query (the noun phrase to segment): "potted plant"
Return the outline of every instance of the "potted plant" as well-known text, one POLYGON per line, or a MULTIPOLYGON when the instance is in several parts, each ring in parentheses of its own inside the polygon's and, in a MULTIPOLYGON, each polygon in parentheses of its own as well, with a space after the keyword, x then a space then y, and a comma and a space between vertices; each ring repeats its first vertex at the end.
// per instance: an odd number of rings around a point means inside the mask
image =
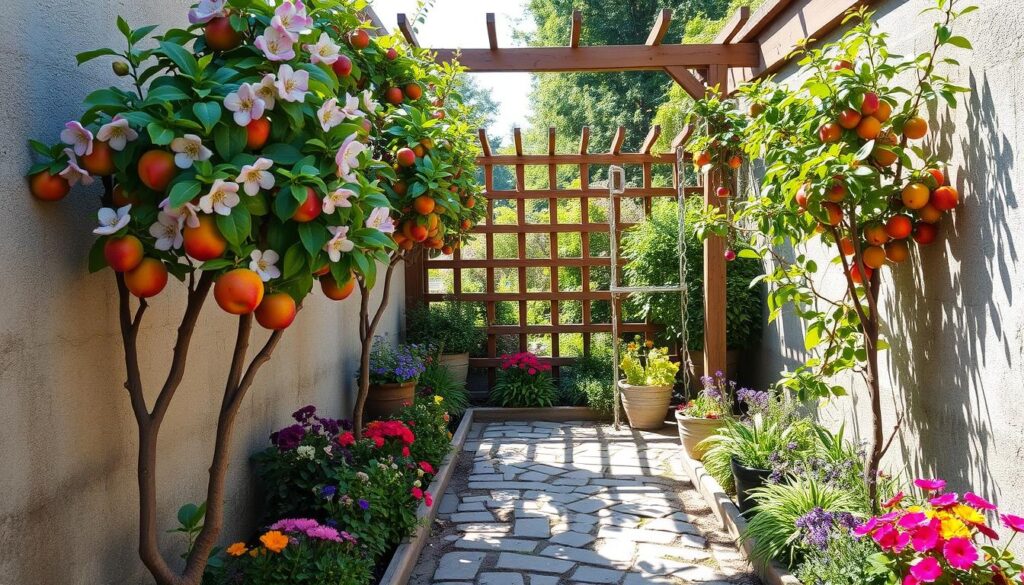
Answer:
POLYGON ((405 406, 413 403, 418 376, 425 370, 425 361, 426 349, 422 346, 411 344, 399 344, 394 348, 385 338, 379 337, 375 338, 369 358, 369 371, 370 389, 366 402, 366 413, 370 420, 385 418, 395 413, 405 406))
POLYGON ((641 342, 639 336, 628 344, 619 364, 625 379, 618 382, 621 392, 623 406, 631 427, 643 430, 652 430, 661 428, 665 422, 679 365, 671 361, 666 348, 655 348, 652 341, 641 342))
POLYGON ((698 461, 702 460, 705 450, 699 444, 717 432, 732 413, 736 382, 727 381, 723 373, 718 370, 713 378, 709 376, 701 376, 702 389, 694 399, 679 405, 675 413, 681 444, 688 455, 698 461))
POLYGON ((501 370, 491 395, 491 401, 502 407, 511 408, 545 408, 554 406, 556 387, 550 373, 551 365, 542 361, 534 354, 528 351, 515 354, 502 356, 501 370))
POLYGON ((468 375, 470 353, 480 348, 485 340, 486 334, 478 325, 479 312, 476 306, 470 303, 454 301, 446 301, 441 303, 423 304, 409 310, 407 316, 407 337, 411 342, 425 344, 429 343, 440 350, 439 362, 450 371, 455 382, 465 385, 468 375))

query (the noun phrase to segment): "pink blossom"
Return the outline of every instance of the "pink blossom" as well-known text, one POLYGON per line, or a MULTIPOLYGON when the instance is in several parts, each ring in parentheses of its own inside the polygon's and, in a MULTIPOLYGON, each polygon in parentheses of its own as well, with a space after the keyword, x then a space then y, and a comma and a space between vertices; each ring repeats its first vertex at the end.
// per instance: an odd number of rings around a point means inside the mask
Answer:
POLYGON ((302 31, 311 27, 313 23, 312 18, 307 16, 305 7, 301 0, 293 3, 290 0, 283 3, 276 8, 274 17, 271 22, 272 26, 279 27, 289 33, 295 39, 302 31))
POLYGON ((93 149, 93 134, 78 121, 70 121, 65 124, 65 129, 61 131, 60 135, 61 141, 73 148, 74 153, 78 156, 82 156, 91 154, 93 149))
POLYGON ((936 581, 942 574, 942 569, 937 560, 932 557, 926 557, 917 561, 910 566, 910 575, 917 579, 917 582, 928 583, 936 581))
POLYGON ((901 517, 897 523, 900 528, 907 529, 914 528, 928 523, 928 516, 922 512, 911 512, 901 517))
POLYGON ((197 6, 189 10, 188 15, 188 19, 191 24, 203 24, 208 22, 214 18, 226 16, 224 8, 225 0, 199 0, 197 6))
POLYGON ((965 493, 963 498, 966 503, 983 510, 996 510, 996 506, 980 496, 971 492, 965 493))
POLYGON ((887 509, 896 507, 904 498, 905 496, 904 492, 900 491, 891 498, 883 503, 882 502, 882 507, 887 509))
POLYGON ((934 507, 939 508, 945 508, 956 504, 958 500, 958 495, 954 492, 950 492, 930 499, 929 504, 934 507))
POLYGON ((951 538, 943 547, 943 554, 951 567, 962 570, 969 570, 979 558, 979 554, 977 550, 968 538, 951 538))
POLYGON ((918 552, 928 552, 935 548, 939 540, 939 533, 936 526, 939 522, 936 520, 927 525, 919 527, 913 531, 911 544, 914 550, 918 552))
POLYGON ((914 481, 914 485, 926 491, 942 491, 946 486, 946 482, 941 479, 937 479, 919 478, 914 481))
POLYGON ((1016 532, 1024 532, 1024 517, 1018 516, 1017 515, 1003 514, 1000 517, 1004 525, 1016 532))
POLYGON ((433 502, 433 498, 431 494, 429 492, 425 492, 424 495, 424 501, 427 507, 428 507, 432 506, 433 502))
POLYGON ((287 61, 295 58, 294 46, 295 40, 287 30, 279 27, 270 26, 265 29, 262 35, 258 36, 254 41, 254 45, 261 50, 269 61, 287 61))

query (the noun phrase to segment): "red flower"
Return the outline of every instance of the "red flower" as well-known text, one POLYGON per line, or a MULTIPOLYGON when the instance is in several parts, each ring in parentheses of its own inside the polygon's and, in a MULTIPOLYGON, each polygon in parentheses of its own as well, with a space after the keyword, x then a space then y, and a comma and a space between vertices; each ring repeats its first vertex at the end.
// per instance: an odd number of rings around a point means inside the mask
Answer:
POLYGON ((433 500, 432 496, 429 492, 425 492, 427 493, 424 493, 424 500, 427 507, 428 507, 432 506, 433 500))
POLYGON ((341 447, 347 447, 353 445, 355 442, 354 435, 350 432, 346 432, 338 437, 338 442, 341 447))
POLYGON ((385 442, 384 438, 379 436, 375 436, 371 438, 374 442, 377 448, 381 448, 384 446, 385 442))
POLYGON ((425 473, 434 474, 435 470, 429 462, 425 461, 421 461, 419 464, 420 469, 422 469, 425 473))
POLYGON ((414 498, 418 500, 423 499, 424 495, 424 493, 422 489, 418 487, 414 487, 411 489, 411 493, 414 498))
POLYGON ((405 458, 410 456, 410 451, 408 447, 407 446, 403 446, 402 450, 402 454, 405 458))

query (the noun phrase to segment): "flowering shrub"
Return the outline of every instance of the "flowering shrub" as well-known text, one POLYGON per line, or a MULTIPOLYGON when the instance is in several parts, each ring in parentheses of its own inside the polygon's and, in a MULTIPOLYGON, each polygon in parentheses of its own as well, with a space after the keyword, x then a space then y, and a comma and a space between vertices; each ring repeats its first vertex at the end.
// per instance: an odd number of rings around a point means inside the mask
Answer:
POLYGON ((373 384, 402 383, 414 380, 424 372, 430 353, 427 346, 400 344, 393 348, 385 338, 377 336, 375 340, 370 355, 370 382, 373 384))
MULTIPOLYGON (((1001 547, 994 546, 998 536, 990 524, 988 515, 994 516, 998 513, 997 506, 970 491, 961 498, 957 493, 944 491, 947 483, 940 479, 916 479, 914 485, 922 491, 922 499, 911 501, 902 491, 883 503, 884 514, 873 517, 853 529, 855 535, 872 541, 881 554, 875 556, 874 569, 892 582, 899 580, 906 585, 916 585, 920 583, 1008 583, 1020 579, 1023 570, 1008 549, 1014 537, 1001 547)), ((1024 531, 1024 518, 1003 513, 998 519, 1015 535, 1024 531)))
POLYGON ((238 541, 226 548, 226 560, 219 566, 210 568, 203 583, 214 585, 278 585, 282 583, 305 585, 364 585, 372 580, 372 559, 365 554, 353 536, 328 524, 321 524, 315 520, 297 518, 280 520, 268 527, 253 545, 238 541))
POLYGON ((669 357, 667 348, 655 348, 652 340, 641 343, 639 336, 633 341, 625 345, 626 350, 621 357, 620 364, 627 384, 639 386, 672 386, 675 382, 676 375, 679 369, 679 364, 671 361, 669 357))
MULTIPOLYGON (((726 380, 724 374, 720 371, 716 371, 714 377, 708 376, 701 377, 702 388, 697 397, 678 406, 677 410, 685 416, 697 418, 718 419, 732 415, 734 397, 736 393, 736 382, 726 380)), ((751 392, 747 389, 741 389, 741 392, 751 392)))
POLYGON ((554 405, 556 387, 550 374, 551 365, 542 361, 532 352, 522 352, 515 354, 502 355, 501 371, 491 393, 491 401, 503 407, 549 407, 554 405))
POLYGON ((410 455, 414 461, 424 461, 440 463, 449 452, 451 445, 451 434, 449 430, 450 417, 447 408, 447 402, 442 396, 430 396, 422 399, 418 398, 414 403, 398 412, 396 416, 415 432, 416 440, 410 447, 410 455))

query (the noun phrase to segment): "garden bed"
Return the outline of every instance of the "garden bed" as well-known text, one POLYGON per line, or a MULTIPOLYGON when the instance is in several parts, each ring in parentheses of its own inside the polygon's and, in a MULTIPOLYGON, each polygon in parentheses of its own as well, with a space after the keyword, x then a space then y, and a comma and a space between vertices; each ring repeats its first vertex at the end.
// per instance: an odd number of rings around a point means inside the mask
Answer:
POLYGON ((702 463, 689 457, 685 451, 681 449, 680 454, 684 468, 694 487, 721 522, 725 530, 737 539, 739 549, 750 561, 756 571, 766 585, 798 585, 802 583, 778 562, 767 563, 755 562, 751 555, 753 548, 753 539, 740 539, 747 525, 747 521, 742 515, 736 503, 732 500, 721 486, 705 469, 702 463))

